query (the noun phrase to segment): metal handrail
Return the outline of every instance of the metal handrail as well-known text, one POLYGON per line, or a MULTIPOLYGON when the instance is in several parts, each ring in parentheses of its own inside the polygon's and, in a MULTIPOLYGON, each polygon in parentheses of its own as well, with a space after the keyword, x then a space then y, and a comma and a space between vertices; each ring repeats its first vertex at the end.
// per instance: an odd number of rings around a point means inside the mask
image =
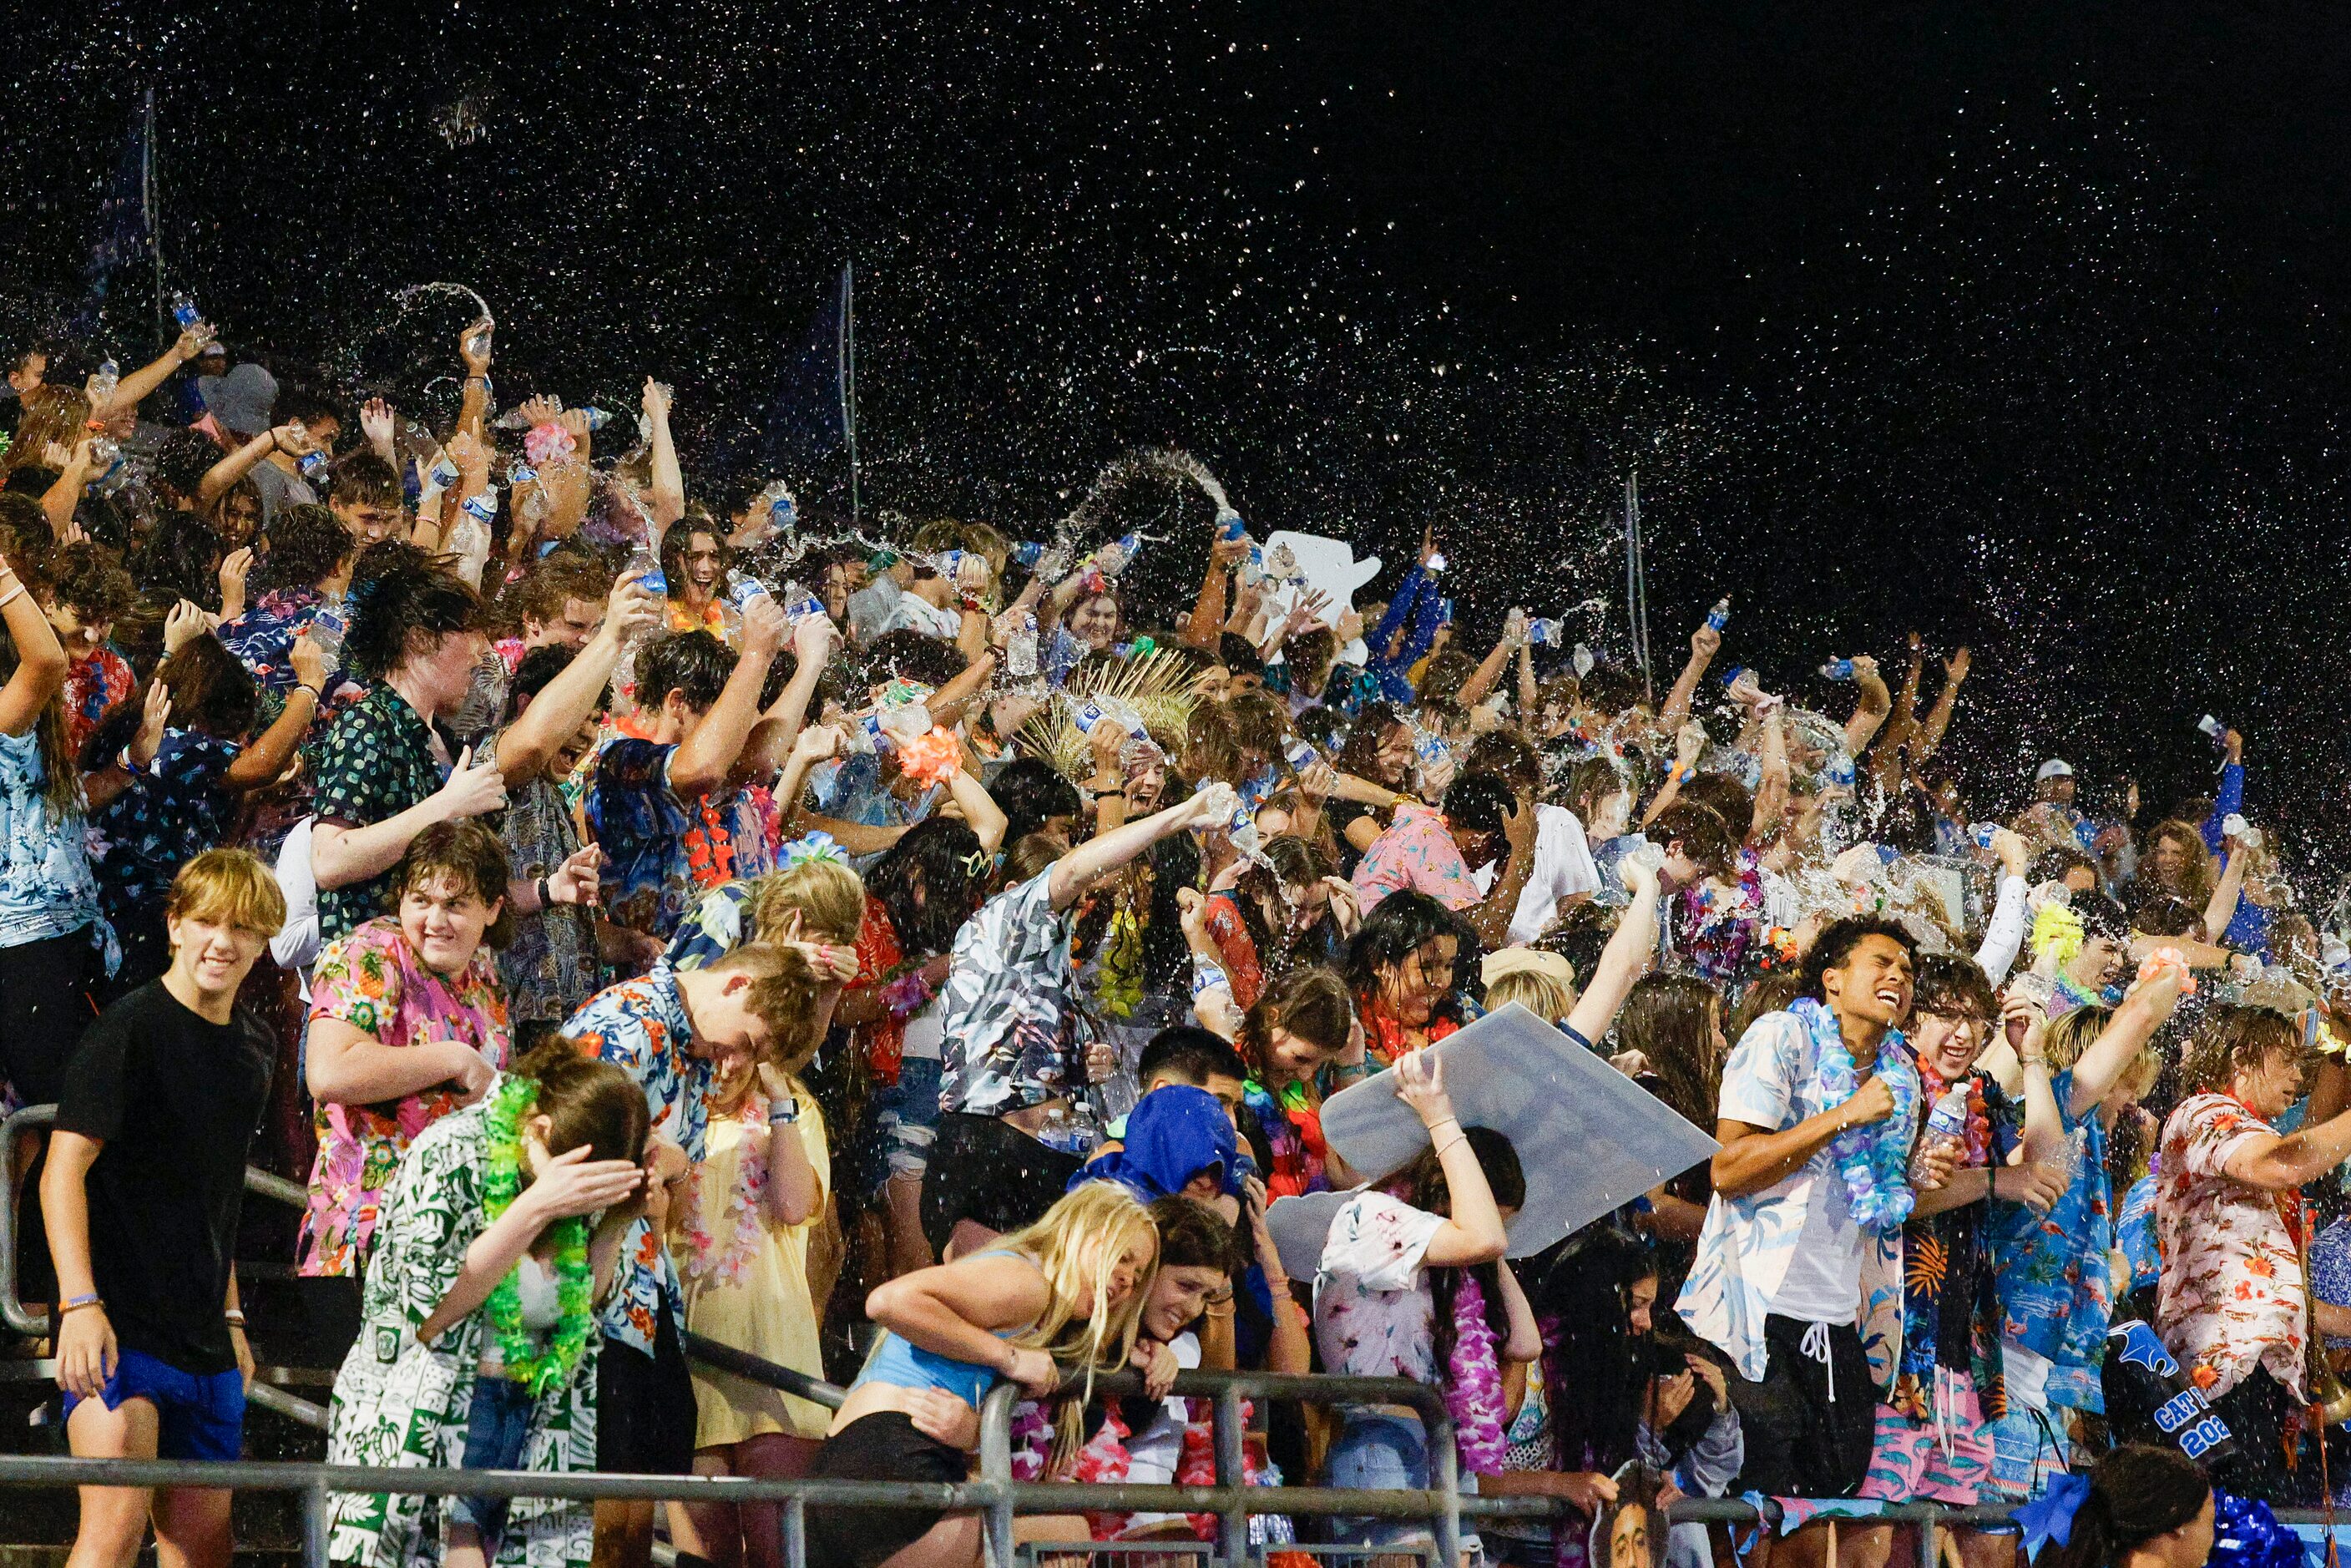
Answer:
MULTIPOLYGON (((1218 1516, 1219 1551, 1227 1564, 1242 1564, 1249 1554, 1248 1521, 1253 1513, 1296 1513, 1426 1519, 1431 1522, 1439 1563, 1458 1563, 1462 1507, 1453 1420, 1440 1389, 1408 1378, 1188 1370, 1176 1375, 1172 1394, 1211 1398, 1217 1482, 1213 1488, 1172 1488, 1090 1483, 1012 1482, 1009 1421, 1023 1391, 1009 1381, 998 1384, 982 1403, 979 1458, 981 1479, 1014 1489, 988 1510, 987 1532, 998 1564, 1012 1563, 1012 1517, 1019 1504, 1103 1511, 1216 1512, 1218 1516), (1432 1486, 1422 1490, 1245 1486, 1242 1405, 1249 1398, 1408 1406, 1420 1414, 1426 1436, 1432 1486), (1124 1502, 1118 1494, 1188 1493, 1193 1500, 1180 1505, 1153 1498, 1124 1502)), ((1091 1391, 1106 1398, 1141 1395, 1144 1386, 1138 1372, 1096 1375, 1091 1391)), ((1558 1511, 1555 1499, 1492 1499, 1505 1516, 1545 1517, 1558 1511)))
MULTIPOLYGON (((17 1212, 21 1196, 16 1177, 17 1145, 24 1139, 54 1124, 57 1108, 54 1103, 24 1107, 0 1121, 0 1323, 22 1336, 39 1337, 49 1333, 48 1312, 30 1311, 20 1299, 16 1273, 17 1212)), ((834 1385, 688 1331, 684 1348, 690 1358, 737 1376, 837 1410, 845 1397, 845 1390, 834 1385)), ((329 1429, 326 1407, 257 1381, 247 1391, 248 1403, 317 1430, 329 1429)), ((308 1194, 305 1186, 248 1165, 244 1174, 246 1191, 298 1209, 308 1207, 308 1194)))

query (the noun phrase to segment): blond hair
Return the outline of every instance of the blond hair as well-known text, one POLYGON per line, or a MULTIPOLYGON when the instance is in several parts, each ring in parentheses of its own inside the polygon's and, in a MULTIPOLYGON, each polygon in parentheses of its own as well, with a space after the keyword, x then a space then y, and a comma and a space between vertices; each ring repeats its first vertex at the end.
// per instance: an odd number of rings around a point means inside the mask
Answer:
POLYGON ((780 939, 795 913, 799 915, 800 935, 805 940, 826 936, 848 945, 855 942, 864 917, 864 887, 857 873, 842 862, 811 856, 759 877, 750 886, 748 935, 770 941, 780 939))
POLYGON ((1560 1023, 1573 1011, 1576 998, 1572 988, 1561 984, 1553 977, 1531 967, 1508 971, 1486 986, 1484 1006, 1489 1013, 1515 1001, 1548 1022, 1560 1023))
POLYGON ((182 866, 172 883, 166 905, 167 918, 224 924, 274 938, 282 928, 287 914, 286 899, 271 871, 253 854, 237 849, 214 848, 203 852, 182 866))
POLYGON ((1157 1231, 1148 1211, 1123 1184, 1092 1180, 1066 1194, 1035 1223, 997 1244, 1030 1259, 1046 1280, 1051 1296, 1045 1312, 1010 1343, 1024 1347, 1079 1353, 1087 1370, 1085 1397, 1063 1405, 1056 1424, 1054 1462, 1061 1463, 1082 1442, 1083 1406, 1091 1397, 1094 1372, 1123 1368, 1131 1354, 1158 1258, 1157 1231), (1140 1242, 1148 1253, 1128 1296, 1113 1308, 1109 1300, 1110 1278, 1120 1258, 1140 1242), (1071 1333, 1081 1303, 1087 1309, 1081 1329, 1071 1333))

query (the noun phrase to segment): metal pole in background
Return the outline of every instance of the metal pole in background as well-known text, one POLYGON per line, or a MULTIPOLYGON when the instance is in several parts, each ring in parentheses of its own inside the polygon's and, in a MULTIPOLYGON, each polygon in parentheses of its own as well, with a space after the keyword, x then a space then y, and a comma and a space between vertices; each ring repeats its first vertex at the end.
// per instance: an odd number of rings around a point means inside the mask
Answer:
POLYGON ((855 373, 855 345, 853 307, 853 262, 845 262, 841 277, 841 330, 838 366, 839 388, 849 466, 853 532, 861 527, 860 480, 856 433, 855 373))
POLYGON ((1635 665, 1641 673, 1647 699, 1656 700, 1646 612, 1645 556, 1640 514, 1636 469, 1628 475, 1625 484, 1625 531, 1626 553, 1628 626, 1635 665))
POLYGON ((153 276, 153 304, 159 340, 167 345, 176 334, 165 323, 170 319, 165 298, 164 265, 162 252, 156 187, 156 135, 154 90, 152 86, 145 90, 143 110, 144 120, 141 176, 142 212, 150 245, 153 276))

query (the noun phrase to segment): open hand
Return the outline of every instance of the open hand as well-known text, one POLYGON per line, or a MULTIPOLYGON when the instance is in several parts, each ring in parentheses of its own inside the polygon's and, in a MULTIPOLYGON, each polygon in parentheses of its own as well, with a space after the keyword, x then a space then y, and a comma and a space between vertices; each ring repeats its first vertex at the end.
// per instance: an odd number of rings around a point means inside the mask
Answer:
POLYGON ((208 620, 202 608, 191 601, 181 599, 167 615, 164 626, 164 652, 167 659, 210 629, 208 620))
POLYGON ((589 1215, 611 1207, 635 1194, 644 1178, 644 1171, 631 1160, 590 1160, 591 1145, 584 1144, 546 1159, 525 1193, 536 1211, 550 1221, 589 1215))
POLYGON ((141 727, 129 748, 131 759, 140 768, 144 768, 155 759, 167 727, 172 704, 169 687, 161 679, 151 682, 143 700, 141 727))
POLYGON ((591 906, 596 901, 599 889, 599 870, 602 852, 597 845, 590 844, 569 855, 546 880, 549 899, 551 904, 591 906))

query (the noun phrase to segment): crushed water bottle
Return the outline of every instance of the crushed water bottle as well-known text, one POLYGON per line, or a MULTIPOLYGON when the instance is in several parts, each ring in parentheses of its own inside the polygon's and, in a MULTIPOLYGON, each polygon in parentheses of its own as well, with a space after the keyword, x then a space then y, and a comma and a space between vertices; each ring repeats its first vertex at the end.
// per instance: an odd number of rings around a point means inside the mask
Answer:
POLYGON ((464 341, 466 356, 471 360, 486 361, 491 352, 495 324, 494 320, 485 318, 466 332, 464 341))
POLYGON ((1512 607, 1506 614, 1503 634, 1504 641, 1521 645, 1527 642, 1530 634, 1529 622, 1526 612, 1522 608, 1512 607))
POLYGON ((753 575, 739 571, 730 574, 725 596, 738 612, 747 611, 755 601, 761 599, 772 599, 773 595, 764 583, 753 575))
POLYGON ((1448 562, 1443 551, 1433 552, 1426 565, 1425 570, 1430 575, 1439 575, 1447 570, 1448 562))
POLYGON ((1026 570, 1033 570, 1049 547, 1041 541, 1027 540, 1014 541, 1010 548, 1009 558, 1013 563, 1026 570))
POLYGON ((1820 674, 1825 678, 1834 682, 1850 682, 1855 679, 1854 660, 1848 658, 1833 658, 1820 666, 1820 674))
POLYGON ((1245 521, 1237 511, 1219 514, 1217 520, 1220 538, 1228 542, 1246 537, 1247 531, 1245 521))
POLYGON ((1719 633, 1724 630, 1729 618, 1730 598, 1727 595, 1718 601, 1707 615, 1705 624, 1710 630, 1719 633))
MULTIPOLYGON (((302 455, 298 460, 298 467, 303 478, 315 486, 327 484, 330 468, 329 460, 324 453, 314 449, 302 455)), ((474 503, 470 501, 465 504, 469 507, 474 503)))
POLYGON ((339 666, 341 649, 348 631, 345 602, 341 595, 323 599, 315 612, 305 634, 321 649, 326 667, 331 671, 339 666))
POLYGON ((2001 824, 1987 821, 1971 824, 1968 830, 1971 839, 1980 849, 1990 851, 1994 847, 1995 837, 2001 831, 2001 824))
POLYGON ((192 329, 203 320, 201 313, 190 296, 183 291, 174 291, 171 297, 171 313, 175 323, 183 332, 192 329))
POLYGON ((1035 679, 1040 674, 1039 628, 1034 610, 1023 608, 1014 627, 1008 637, 1005 652, 1005 673, 1013 681, 1024 682, 1035 679))
POLYGON ((119 365, 110 356, 102 361, 96 371, 89 377, 86 385, 87 395, 94 411, 102 410, 111 400, 120 383, 119 365))
POLYGON ((1964 1147, 1970 1093, 1968 1084, 1964 1082, 1952 1085, 1940 1095, 1930 1111, 1914 1149, 1910 1169, 1914 1183, 1923 1174, 1929 1155, 1945 1149, 1958 1150, 1964 1147))
POLYGON ((578 410, 590 433, 603 429, 614 416, 611 412, 593 405, 589 405, 578 410))
POLYGON ((1527 622, 1526 634, 1529 641, 1536 645, 1556 648, 1563 642, 1564 627, 1561 620, 1551 618, 1533 618, 1527 622))
POLYGON ((617 687, 633 698, 636 694, 636 659, 643 647, 666 627, 667 583, 658 556, 650 543, 641 534, 632 543, 631 554, 622 572, 636 572, 639 585, 654 597, 661 607, 653 622, 632 632, 620 656, 614 676, 617 687))

